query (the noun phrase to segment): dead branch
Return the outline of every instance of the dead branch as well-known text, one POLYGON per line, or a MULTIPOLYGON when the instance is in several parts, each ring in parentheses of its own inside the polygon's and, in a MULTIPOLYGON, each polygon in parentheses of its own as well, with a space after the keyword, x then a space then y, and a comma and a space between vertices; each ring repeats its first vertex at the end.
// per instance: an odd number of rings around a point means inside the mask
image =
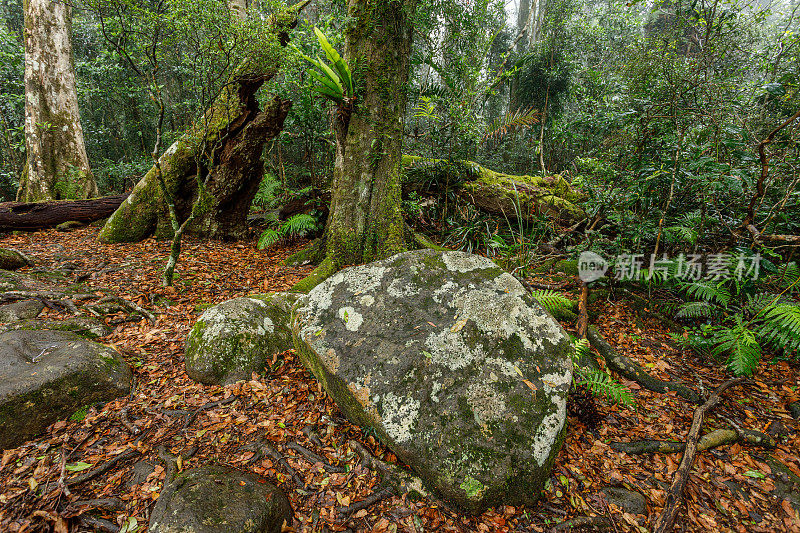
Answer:
POLYGON ((775 135, 788 126, 800 117, 800 109, 795 114, 770 132, 768 136, 760 142, 757 149, 761 166, 761 171, 756 186, 756 192, 751 199, 748 208, 746 216, 742 224, 743 227, 748 228, 755 223, 755 212, 757 203, 765 196, 765 183, 769 173, 769 157, 766 152, 767 147, 773 142, 775 135))
POLYGON ((562 522, 550 529, 551 533, 570 531, 575 528, 609 529, 613 527, 613 524, 610 519, 604 516, 585 516, 581 517, 578 517, 562 522))
POLYGON ((339 508, 338 511, 339 515, 346 516, 363 509, 368 508, 376 504, 385 499, 390 498, 395 495, 394 489, 390 487, 384 487, 367 496, 365 499, 345 507, 339 508))
POLYGON ((128 449, 105 463, 83 474, 77 476, 65 481, 68 486, 80 484, 90 480, 106 472, 114 467, 117 463, 140 456, 140 452, 135 449, 128 449))
POLYGON ((578 305, 578 320, 576 326, 577 333, 579 338, 585 339, 587 335, 588 323, 588 301, 589 291, 588 284, 580 279, 581 289, 578 305))
POLYGON ((695 410, 692 425, 687 436, 685 451, 678 469, 675 474, 667 498, 666 504, 662 513, 659 517, 654 528, 654 533, 664 533, 671 531, 680 508, 683 502, 683 492, 696 456, 699 435, 706 413, 714 407, 719 402, 724 391, 745 381, 745 378, 736 378, 728 381, 719 386, 703 404, 695 410))
MULTIPOLYGON (((773 438, 766 434, 754 430, 729 428, 715 430, 700 437, 697 444, 697 451, 701 452, 717 447, 741 442, 770 449, 775 448, 776 444, 773 438)), ((686 446, 684 442, 652 440, 643 440, 628 442, 609 442, 611 448, 631 455, 650 454, 660 453, 665 454, 684 452, 686 446)))
POLYGON ((98 301, 98 305, 111 302, 116 302, 132 311, 140 314, 148 319, 154 325, 156 321, 156 317, 151 313, 137 304, 117 296, 106 296, 98 301))

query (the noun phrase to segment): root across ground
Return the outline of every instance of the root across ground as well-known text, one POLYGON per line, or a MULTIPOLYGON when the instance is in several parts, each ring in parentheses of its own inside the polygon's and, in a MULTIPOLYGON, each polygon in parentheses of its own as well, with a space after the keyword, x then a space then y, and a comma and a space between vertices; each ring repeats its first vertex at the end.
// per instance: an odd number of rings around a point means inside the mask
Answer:
MULTIPOLYGON (((217 462, 257 473, 276 483, 288 494, 296 515, 292 527, 297 532, 347 531, 402 532, 444 531, 463 532, 548 531, 575 517, 597 517, 586 524, 602 524, 614 531, 649 531, 660 513, 681 454, 630 455, 614 450, 609 443, 649 439, 682 441, 688 431, 695 406, 673 394, 652 393, 627 382, 637 397, 636 411, 597 402, 603 419, 595 434, 570 418, 567 436, 539 505, 531 507, 500 506, 475 517, 464 515, 441 501, 396 496, 376 499, 374 504, 347 515, 340 511, 381 491, 380 481, 347 443, 358 440, 377 458, 395 463, 395 456, 366 432, 348 422, 292 352, 276 355, 270 369, 229 387, 204 386, 187 378, 183 362, 184 343, 189 330, 205 308, 233 297, 285 290, 308 274, 312 268, 285 268, 281 262, 303 244, 298 242, 270 252, 256 250, 255 241, 232 243, 186 241, 173 288, 161 288, 160 277, 170 243, 148 240, 138 244, 102 245, 96 241, 97 228, 89 227, 66 234, 54 230, 0 237, 0 247, 16 248, 36 258, 35 268, 55 270, 69 266, 68 276, 81 277, 93 289, 113 293, 155 313, 157 321, 120 322, 101 342, 116 348, 134 369, 137 387, 131 396, 93 407, 82 417, 56 422, 38 439, 3 453, 0 471, 0 531, 90 531, 94 527, 120 527, 135 520, 143 532, 154 503, 162 489, 166 464, 159 459, 159 449, 180 458, 179 469, 217 462), (640 492, 647 500, 647 515, 632 515, 607 502, 598 491, 610 485, 640 492), (124 455, 108 469, 64 491, 60 485, 62 456, 68 466, 87 464, 84 471, 66 474, 67 482, 124 455)), ((704 423, 703 433, 733 424, 775 435, 778 447, 770 451, 737 443, 701 452, 687 481, 686 503, 677 520, 676 531, 800 531, 798 515, 777 489, 787 476, 773 470, 774 460, 800 476, 800 425, 784 408, 798 393, 800 370, 784 361, 764 361, 753 380, 725 398, 704 423)), ((641 323, 632 308, 620 302, 601 302, 599 327, 608 341, 619 351, 662 379, 679 379, 705 395, 731 376, 717 364, 707 364, 678 349, 658 323, 641 323)))

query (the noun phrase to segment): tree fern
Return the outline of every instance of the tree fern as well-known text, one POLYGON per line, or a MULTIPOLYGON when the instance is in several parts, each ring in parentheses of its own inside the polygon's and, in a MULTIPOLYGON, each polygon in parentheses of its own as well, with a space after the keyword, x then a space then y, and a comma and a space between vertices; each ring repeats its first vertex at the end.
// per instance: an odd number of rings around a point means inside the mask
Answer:
POLYGON ((552 314, 558 311, 569 310, 572 308, 573 302, 569 299, 554 291, 550 290, 536 290, 532 292, 533 297, 549 312, 552 314))

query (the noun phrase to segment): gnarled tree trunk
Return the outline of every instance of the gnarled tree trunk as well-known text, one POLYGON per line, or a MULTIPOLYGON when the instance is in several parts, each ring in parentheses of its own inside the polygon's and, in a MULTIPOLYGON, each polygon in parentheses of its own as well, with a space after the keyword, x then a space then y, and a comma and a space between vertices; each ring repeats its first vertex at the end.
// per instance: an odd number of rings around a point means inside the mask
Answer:
MULTIPOLYGON (((171 146, 158 160, 169 197, 174 198, 180 223, 188 219, 196 202, 194 217, 185 232, 196 237, 229 240, 241 239, 247 232, 247 213, 263 175, 262 153, 264 145, 281 131, 292 102, 276 98, 260 111, 255 94, 262 85, 277 73, 279 62, 277 58, 274 63, 260 67, 258 72, 250 72, 247 64, 241 68, 230 85, 226 88, 195 126, 171 146), (201 198, 197 181, 197 155, 204 146, 214 148, 208 170, 209 177, 201 198)), ((173 229, 155 165, 137 184, 127 199, 106 223, 98 237, 103 242, 137 242, 153 234, 160 238, 171 238, 173 229)), ((304 0, 276 17, 274 29, 282 45, 288 43, 288 31, 296 25, 297 14, 309 1, 304 0)))
POLYGON ((88 162, 78 108, 71 41, 71 7, 62 0, 24 0, 25 31, 25 134, 27 157, 26 169, 20 181, 18 200, 28 202, 69 198, 89 198, 97 195, 97 188, 88 162))

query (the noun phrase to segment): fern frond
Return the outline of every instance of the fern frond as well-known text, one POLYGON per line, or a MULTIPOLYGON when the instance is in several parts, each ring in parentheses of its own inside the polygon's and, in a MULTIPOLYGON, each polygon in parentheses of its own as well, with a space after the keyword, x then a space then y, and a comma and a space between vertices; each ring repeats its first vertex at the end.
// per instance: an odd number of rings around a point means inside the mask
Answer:
POLYGON ((749 329, 742 321, 741 315, 736 315, 737 324, 731 328, 722 328, 717 331, 714 339, 717 343, 713 351, 714 355, 728 354, 728 367, 737 375, 750 375, 756 368, 761 358, 761 347, 755 337, 755 333, 749 329))
POLYGON ((316 229, 316 219, 308 214, 302 213, 293 216, 286 221, 281 228, 280 232, 283 236, 294 237, 301 237, 310 232, 316 229))
POLYGON ((281 239, 281 235, 277 231, 273 229, 266 229, 261 235, 257 245, 258 249, 262 249, 269 248, 281 239))
POLYGON ((697 302, 689 302, 681 305, 677 312, 675 314, 675 318, 695 319, 698 318, 711 318, 714 314, 714 307, 707 302, 703 301, 699 301, 697 302))
POLYGON ((760 337, 775 348, 790 351, 800 350, 800 306, 789 303, 783 303, 766 308, 761 319, 762 324, 758 331, 760 337))
POLYGON ((607 398, 611 403, 619 403, 631 407, 636 403, 633 394, 623 385, 618 382, 610 375, 600 370, 576 366, 575 371, 578 375, 577 384, 584 385, 595 395, 607 398))
POLYGON ((723 282, 715 283, 708 281, 696 281, 684 285, 683 288, 688 297, 710 303, 716 303, 726 308, 730 301, 731 295, 728 289, 724 287, 723 282))
POLYGON ((569 299, 554 291, 550 290, 536 290, 532 292, 533 297, 551 314, 559 310, 568 310, 572 308, 573 302, 569 299))
POLYGON ((800 292, 800 268, 796 262, 790 262, 785 268, 780 285, 781 290, 787 290, 793 293, 800 292))
POLYGON ((501 137, 512 131, 514 131, 527 128, 539 122, 539 112, 533 108, 525 110, 521 108, 514 111, 510 111, 497 118, 488 126, 484 136, 484 140, 501 137))

